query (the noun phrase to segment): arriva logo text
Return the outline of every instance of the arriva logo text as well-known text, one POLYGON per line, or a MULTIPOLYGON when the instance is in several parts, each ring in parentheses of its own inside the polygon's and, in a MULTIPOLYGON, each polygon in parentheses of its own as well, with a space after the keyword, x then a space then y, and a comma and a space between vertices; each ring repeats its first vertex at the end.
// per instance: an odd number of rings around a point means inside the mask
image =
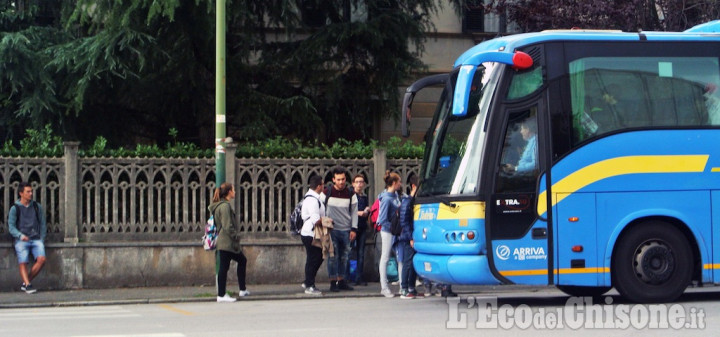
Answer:
POLYGON ((513 259, 518 261, 533 260, 546 260, 547 256, 543 247, 517 247, 512 249, 505 245, 501 245, 496 248, 495 252, 497 257, 502 260, 508 260, 510 257, 512 255, 513 259), (513 254, 510 254, 511 250, 513 254))
POLYGON ((522 247, 518 248, 514 248, 513 255, 515 259, 520 261, 527 260, 546 260, 547 256, 545 252, 543 247, 522 247))

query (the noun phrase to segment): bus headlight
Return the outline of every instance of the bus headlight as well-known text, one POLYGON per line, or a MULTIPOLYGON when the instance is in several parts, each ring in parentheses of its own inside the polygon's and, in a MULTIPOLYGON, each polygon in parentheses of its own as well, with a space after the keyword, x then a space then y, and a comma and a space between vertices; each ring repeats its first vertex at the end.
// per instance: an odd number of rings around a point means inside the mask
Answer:
POLYGON ((473 231, 469 231, 467 234, 468 241, 469 240, 473 240, 475 237, 475 233, 473 231))
POLYGON ((422 233, 422 237, 425 241, 427 238, 427 228, 423 228, 422 233))

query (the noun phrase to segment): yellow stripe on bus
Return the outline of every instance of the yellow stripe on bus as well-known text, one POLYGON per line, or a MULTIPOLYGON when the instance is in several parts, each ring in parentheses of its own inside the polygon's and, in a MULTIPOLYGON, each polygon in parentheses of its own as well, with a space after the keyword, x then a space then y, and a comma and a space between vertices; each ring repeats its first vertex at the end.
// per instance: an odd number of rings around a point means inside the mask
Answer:
POLYGON ((704 264, 704 269, 720 269, 720 263, 715 263, 717 264, 704 264))
MULTIPOLYGON (((629 174, 652 173, 670 173, 703 172, 710 155, 649 155, 647 156, 631 156, 612 158, 591 164, 570 174, 553 185, 551 190, 564 193, 559 196, 553 193, 552 206, 556 205, 566 197, 584 187, 601 180, 612 177, 629 174)), ((547 213, 546 192, 539 194, 537 210, 540 215, 547 213)))
POLYGON ((439 202, 439 208, 436 215, 433 219, 425 219, 427 218, 420 219, 420 216, 425 214, 428 212, 421 212, 421 205, 416 205, 414 208, 414 220, 444 220, 467 219, 485 219, 485 211, 486 203, 478 201, 471 201, 469 202, 453 202, 455 208, 439 202))
POLYGON ((440 203, 439 211, 437 217, 438 220, 467 219, 485 219, 485 202, 454 202, 456 207, 451 207, 442 203, 440 203))
POLYGON ((592 268, 565 268, 555 269, 555 273, 558 274, 567 274, 588 273, 608 273, 610 272, 610 268, 606 267, 594 267, 592 268))
MULTIPOLYGON (((594 267, 592 268, 562 268, 554 270, 555 274, 569 274, 592 273, 609 273, 611 268, 605 267, 594 267)), ((535 269, 531 270, 518 270, 500 271, 501 276, 526 276, 547 275, 547 269, 535 269)))
POLYGON ((543 275, 547 275, 547 269, 536 269, 534 270, 516 270, 500 271, 501 276, 524 276, 543 275))

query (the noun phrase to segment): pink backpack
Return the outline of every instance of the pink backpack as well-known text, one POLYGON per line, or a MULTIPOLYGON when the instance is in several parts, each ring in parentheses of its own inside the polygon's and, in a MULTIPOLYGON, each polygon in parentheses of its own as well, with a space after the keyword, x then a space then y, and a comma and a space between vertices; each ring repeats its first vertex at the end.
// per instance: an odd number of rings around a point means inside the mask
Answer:
POLYGON ((373 227, 376 231, 380 231, 380 226, 378 226, 377 221, 379 213, 379 208, 380 206, 379 199, 380 198, 376 199, 371 207, 370 212, 368 219, 373 227))

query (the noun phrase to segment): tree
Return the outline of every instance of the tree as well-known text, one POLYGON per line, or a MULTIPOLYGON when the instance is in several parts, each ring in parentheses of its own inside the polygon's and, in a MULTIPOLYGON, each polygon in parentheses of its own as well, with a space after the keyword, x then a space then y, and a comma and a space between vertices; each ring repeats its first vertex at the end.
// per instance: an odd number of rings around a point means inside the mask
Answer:
POLYGON ((488 10, 498 13, 506 13, 509 20, 515 23, 525 32, 539 31, 547 29, 567 29, 575 27, 590 29, 617 29, 625 31, 652 30, 681 31, 703 22, 718 18, 720 4, 713 0, 691 0, 687 1, 673 0, 568 0, 493 0, 488 3, 488 10))
POLYGON ((48 16, 60 6, 55 6, 51 3, 44 3, 42 7, 32 1, 0 1, 0 61, 0 122, 0 134, 5 134, 7 139, 24 136, 23 127, 33 127, 39 130, 46 122, 58 122, 63 104, 56 98, 56 76, 43 68, 50 62, 52 46, 68 41, 71 37, 60 29, 55 21, 48 16))
MULTIPOLYGON (((0 19, 18 16, 27 21, 24 30, 1 24, 0 56, 13 52, 18 55, 13 63, 0 68, 0 116, 14 115, 13 120, 0 119, 0 128, 7 130, 52 122, 63 137, 89 143, 99 135, 106 136, 110 145, 168 141, 167 130, 175 127, 179 132, 178 139, 212 146, 214 121, 214 0, 125 0, 83 0, 58 2, 58 19, 41 34, 32 35, 40 28, 25 4, 41 4, 51 0, 9 1, 1 8, 0 19)), ((279 135, 307 140, 366 139, 375 116, 398 116, 398 88, 412 73, 424 69, 420 60, 426 31, 434 29, 429 17, 439 9, 440 2, 428 0, 228 0, 227 31, 228 135, 241 140, 264 139, 279 135)))

